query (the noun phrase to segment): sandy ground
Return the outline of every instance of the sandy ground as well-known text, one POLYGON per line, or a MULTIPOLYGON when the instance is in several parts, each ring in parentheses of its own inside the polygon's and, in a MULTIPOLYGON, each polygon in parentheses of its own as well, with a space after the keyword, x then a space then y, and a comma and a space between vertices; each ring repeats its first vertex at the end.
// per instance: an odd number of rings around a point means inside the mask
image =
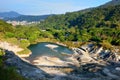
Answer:
POLYGON ((0 48, 14 52, 17 56, 22 57, 27 57, 31 54, 19 54, 17 53, 21 51, 24 50, 16 45, 11 44, 7 42, 0 42, 0 48))
POLYGON ((56 57, 43 56, 39 57, 34 60, 33 60, 31 64, 38 66, 38 67, 47 73, 53 75, 59 75, 63 76, 67 74, 63 71, 65 71, 67 72, 73 69, 69 68, 62 68, 58 69, 60 68, 56 68, 53 66, 67 66, 65 67, 70 66, 68 64, 74 65, 73 62, 63 61, 56 57))
POLYGON ((67 66, 67 62, 63 61, 56 57, 50 57, 46 56, 43 56, 39 57, 32 61, 32 64, 36 65, 40 65, 53 66, 57 66, 55 65, 60 66, 67 66))
POLYGON ((12 51, 15 53, 16 53, 23 50, 23 49, 18 47, 18 46, 10 44, 11 43, 5 42, 0 42, 0 47, 7 50, 12 51))

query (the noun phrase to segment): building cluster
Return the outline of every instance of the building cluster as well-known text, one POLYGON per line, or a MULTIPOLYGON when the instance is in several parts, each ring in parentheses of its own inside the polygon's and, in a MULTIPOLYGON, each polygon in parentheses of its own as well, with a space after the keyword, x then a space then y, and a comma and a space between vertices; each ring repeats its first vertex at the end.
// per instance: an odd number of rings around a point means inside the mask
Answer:
POLYGON ((13 26, 20 25, 25 25, 34 24, 41 23, 37 21, 28 22, 26 21, 7 21, 7 23, 9 23, 13 25, 13 26))

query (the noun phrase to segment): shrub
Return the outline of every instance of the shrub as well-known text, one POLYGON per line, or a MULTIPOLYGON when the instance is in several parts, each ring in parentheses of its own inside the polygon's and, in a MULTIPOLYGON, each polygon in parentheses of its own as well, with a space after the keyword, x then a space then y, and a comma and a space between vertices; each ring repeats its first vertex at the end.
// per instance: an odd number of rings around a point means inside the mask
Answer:
POLYGON ((112 46, 108 41, 104 40, 103 40, 101 44, 103 47, 103 48, 107 49, 111 49, 112 47, 112 46))

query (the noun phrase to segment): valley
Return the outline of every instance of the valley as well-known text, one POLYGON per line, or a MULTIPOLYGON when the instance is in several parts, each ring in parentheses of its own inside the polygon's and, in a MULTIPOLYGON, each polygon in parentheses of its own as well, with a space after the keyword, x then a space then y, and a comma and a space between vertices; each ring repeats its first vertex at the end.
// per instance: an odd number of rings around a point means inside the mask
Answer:
POLYGON ((89 8, 78 11, 71 12, 67 12, 63 14, 33 15, 23 15, 13 11, 0 13, 0 76, 0 80, 119 80, 120 78, 120 22, 120 0, 112 0, 108 2, 97 7, 89 8))

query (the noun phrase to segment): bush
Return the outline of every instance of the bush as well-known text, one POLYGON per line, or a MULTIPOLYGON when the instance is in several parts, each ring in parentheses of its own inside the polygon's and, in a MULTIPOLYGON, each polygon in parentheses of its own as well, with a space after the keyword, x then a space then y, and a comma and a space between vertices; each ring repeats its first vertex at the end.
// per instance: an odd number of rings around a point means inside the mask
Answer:
POLYGON ((8 32, 6 32, 5 35, 5 37, 10 38, 14 37, 14 33, 8 32))
POLYGON ((1 48, 0 51, 0 56, 3 56, 5 54, 1 48))
POLYGON ((4 68, 0 66, 0 77, 1 75, 0 80, 27 80, 21 76, 16 72, 15 68, 4 68))
POLYGON ((112 46, 108 41, 104 40, 103 40, 101 44, 103 47, 103 48, 107 49, 111 49, 112 47, 112 46))
POLYGON ((116 39, 112 40, 111 44, 116 45, 120 45, 120 39, 116 39))

